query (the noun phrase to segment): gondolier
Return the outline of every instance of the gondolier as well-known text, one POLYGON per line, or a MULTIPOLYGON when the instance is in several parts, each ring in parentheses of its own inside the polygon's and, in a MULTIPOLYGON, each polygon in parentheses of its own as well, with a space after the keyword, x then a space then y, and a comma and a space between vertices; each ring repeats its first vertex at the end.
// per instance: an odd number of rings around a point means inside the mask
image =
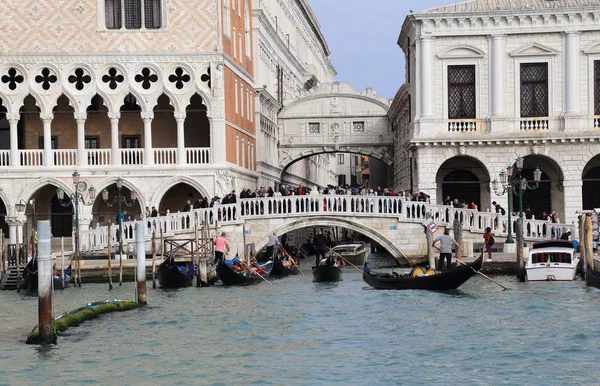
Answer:
POLYGON ((435 242, 440 242, 440 255, 438 265, 438 270, 443 272, 444 263, 444 259, 446 259, 447 265, 447 269, 450 269, 451 265, 452 253, 452 249, 453 245, 457 246, 459 249, 463 249, 461 247, 452 236, 449 235, 449 230, 447 227, 444 231, 444 234, 438 237, 433 241, 432 246, 435 247, 435 242))
POLYGON ((277 236, 276 232, 273 232, 273 234, 269 236, 267 244, 267 255, 268 259, 272 259, 274 254, 274 247, 280 244, 278 239, 277 236))
POLYGON ((214 242, 215 252, 215 263, 222 260, 225 252, 229 252, 230 250, 230 246, 228 241, 226 238, 226 232, 222 232, 220 236, 216 238, 214 242))
POLYGON ((315 266, 319 266, 321 259, 325 259, 325 255, 327 248, 327 241, 324 235, 323 234, 321 229, 318 229, 313 241, 316 251, 315 262, 315 266))

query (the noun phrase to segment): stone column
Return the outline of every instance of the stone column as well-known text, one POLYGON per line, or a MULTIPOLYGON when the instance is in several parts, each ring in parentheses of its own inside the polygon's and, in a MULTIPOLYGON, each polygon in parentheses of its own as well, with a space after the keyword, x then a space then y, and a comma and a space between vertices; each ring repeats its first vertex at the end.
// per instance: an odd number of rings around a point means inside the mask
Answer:
POLYGON ((27 219, 25 215, 21 214, 16 217, 16 235, 17 243, 22 244, 24 243, 24 233, 23 226, 27 221, 27 219))
POLYGON ((505 105, 505 68, 506 46, 506 38, 502 35, 491 36, 490 74, 491 80, 490 85, 491 115, 490 131, 501 131, 504 126, 503 118, 505 114, 504 103, 505 105))
MULTIPOLYGON (((421 95, 419 94, 421 89, 421 76, 420 71, 415 71, 415 85, 413 93, 417 92, 415 96, 411 95, 412 99, 414 96, 415 104, 415 120, 420 119, 421 113, 421 95)), ((420 65, 422 56, 421 53, 421 40, 417 39, 415 42, 415 60, 416 66, 414 67, 418 70, 420 65)))
POLYGON ((13 245, 17 244, 17 227, 18 223, 17 222, 16 217, 7 217, 6 220, 9 226, 9 245, 13 245))
POLYGON ((564 82, 565 88, 564 111, 566 116, 580 115, 581 110, 580 100, 581 98, 581 89, 580 72, 581 74, 580 60, 581 56, 580 51, 580 32, 570 32, 566 33, 566 39, 564 61, 564 79, 569 81, 564 82))
POLYGON ((563 184, 564 192, 564 213, 558 213, 561 223, 566 224, 571 224, 572 222, 577 220, 577 216, 576 211, 582 210, 582 189, 583 183, 581 179, 573 180, 564 180, 563 184))
POLYGON ((18 140, 18 129, 17 125, 20 118, 20 114, 7 114, 6 117, 9 122, 10 128, 10 166, 19 166, 21 165, 19 157, 18 140))
POLYGON ((154 165, 154 156, 152 142, 152 121, 155 115, 151 112, 142 112, 141 114, 144 124, 144 165, 154 165))
POLYGON ((118 166, 121 164, 121 160, 119 148, 119 132, 118 127, 120 116, 120 114, 108 114, 111 124, 111 164, 114 166, 118 166))
POLYGON ((185 145, 185 136, 184 125, 186 117, 186 112, 177 112, 174 114, 177 124, 177 165, 185 165, 187 162, 186 152, 185 145))
POLYGON ((87 153, 85 147, 85 124, 87 117, 87 113, 76 113, 75 118, 77 125, 77 142, 78 166, 86 166, 88 162, 87 157, 87 153))
POLYGON ((433 42, 431 37, 423 37, 421 40, 421 53, 420 57, 421 61, 420 65, 421 85, 421 117, 426 118, 433 118, 433 42))
POLYGON ((52 153, 51 142, 51 125, 53 118, 53 113, 44 113, 39 115, 43 123, 43 162, 44 166, 54 166, 54 158, 52 153))

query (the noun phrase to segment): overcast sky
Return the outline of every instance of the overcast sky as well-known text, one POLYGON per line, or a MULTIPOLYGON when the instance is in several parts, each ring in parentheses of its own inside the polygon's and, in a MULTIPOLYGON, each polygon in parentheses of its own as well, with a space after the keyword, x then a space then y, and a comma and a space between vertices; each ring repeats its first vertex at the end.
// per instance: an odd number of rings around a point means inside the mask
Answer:
POLYGON ((368 87, 375 89, 381 97, 393 98, 404 80, 404 59, 402 51, 397 42, 404 19, 410 10, 418 12, 432 7, 460 2, 459 0, 422 0, 418 1, 398 0, 308 0, 319 21, 331 52, 330 59, 338 74, 336 80, 350 82, 359 92, 368 87))

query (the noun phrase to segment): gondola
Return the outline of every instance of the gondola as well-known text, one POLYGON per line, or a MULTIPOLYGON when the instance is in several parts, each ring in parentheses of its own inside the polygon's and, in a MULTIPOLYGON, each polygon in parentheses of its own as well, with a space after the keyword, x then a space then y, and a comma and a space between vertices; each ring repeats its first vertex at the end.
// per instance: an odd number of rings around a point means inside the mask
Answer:
POLYGON ((320 264, 315 267, 313 265, 313 282, 319 283, 322 282, 336 282, 342 280, 342 270, 335 262, 335 258, 331 257, 327 258, 324 264, 320 264))
MULTIPOLYGON (((600 272, 592 268, 591 268, 588 263, 585 272, 585 277, 586 285, 600 289, 600 272)), ((597 264, 596 260, 594 263, 597 264)))
POLYGON ((253 274, 249 276, 236 272, 231 266, 224 261, 224 257, 218 262, 217 269, 218 275, 223 285, 230 286, 242 286, 256 284, 263 282, 265 278, 267 280, 273 267, 273 261, 269 261, 258 266, 266 273, 261 274, 262 278, 257 274, 253 274))
POLYGON ((480 257, 472 263, 465 265, 460 265, 453 269, 443 272, 430 275, 426 275, 411 277, 413 275, 408 275, 404 276, 391 274, 378 274, 371 272, 366 262, 363 266, 363 280, 372 287, 376 289, 389 289, 400 290, 413 289, 443 291, 457 289, 481 269, 483 262, 483 252, 480 257))
POLYGON ((299 274, 299 270, 296 266, 292 264, 291 268, 285 267, 281 258, 278 254, 275 254, 273 263, 273 267, 270 273, 270 276, 284 276, 295 275, 299 274))
POLYGON ((160 286, 164 288, 180 288, 190 286, 192 285, 194 274, 194 266, 193 262, 176 262, 173 255, 169 255, 166 260, 161 263, 158 268, 158 277, 160 286))
POLYGON ((71 265, 70 265, 63 271, 62 275, 61 274, 57 274, 53 275, 53 288, 56 290, 60 290, 68 287, 71 280, 71 265), (64 275, 64 282, 63 280, 63 276, 61 276, 64 275))
POLYGON ((23 274, 24 288, 29 292, 37 292, 38 288, 38 267, 37 258, 33 257, 27 264, 24 269, 23 274))

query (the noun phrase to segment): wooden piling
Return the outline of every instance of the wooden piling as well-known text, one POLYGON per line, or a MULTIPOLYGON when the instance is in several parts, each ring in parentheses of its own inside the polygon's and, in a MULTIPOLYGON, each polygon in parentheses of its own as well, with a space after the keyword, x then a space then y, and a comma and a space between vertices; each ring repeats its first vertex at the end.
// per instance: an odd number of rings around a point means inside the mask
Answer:
POLYGON ((453 228, 454 238, 461 248, 457 248, 456 251, 456 255, 460 260, 463 256, 462 255, 462 250, 463 246, 462 241, 463 241, 462 232, 462 226, 461 222, 457 219, 455 219, 453 224, 453 228))
POLYGON ((516 223, 515 229, 516 235, 516 241, 517 263, 517 277, 519 281, 524 282, 526 277, 525 266, 524 248, 523 227, 523 223, 521 218, 519 218, 516 223))
POLYGON ((583 214, 581 214, 578 219, 579 219, 579 247, 578 245, 580 258, 583 262, 582 270, 581 275, 585 280, 585 275, 587 272, 587 266, 585 263, 586 255, 585 250, 586 246, 585 235, 585 220, 586 216, 583 214))
POLYGON ((119 286, 122 286, 123 276, 123 234, 122 225, 121 223, 119 234, 119 286))
POLYGON ((594 269, 593 252, 593 242, 592 225, 592 221, 591 216, 586 216, 585 223, 585 261, 588 266, 589 264, 589 269, 594 269))
POLYGON ((0 281, 1 281, 4 275, 6 267, 4 263, 4 256, 3 252, 4 248, 4 237, 3 232, 0 228, 0 281))
POLYGON ((194 258, 195 262, 196 284, 197 287, 201 287, 202 283, 201 278, 201 269, 199 259, 200 250, 199 239, 199 233, 198 226, 199 226, 197 217, 196 216, 194 228, 195 243, 194 258))
POLYGON ((15 244, 14 253, 16 264, 16 270, 18 279, 17 280, 17 292, 20 293, 21 286, 22 280, 20 273, 20 245, 19 243, 15 244))
POLYGON ((109 290, 113 290, 112 275, 112 251, 111 234, 112 236, 111 230, 112 224, 110 221, 108 224, 107 230, 108 234, 107 247, 108 271, 109 290))
POLYGON ((146 266, 145 259, 146 255, 145 240, 145 224, 141 223, 136 223, 135 229, 136 257, 137 291, 137 300, 138 304, 143 305, 147 304, 146 287, 146 266))
POLYGON ((40 344, 45 344, 56 343, 56 336, 53 327, 53 307, 52 288, 53 276, 50 235, 50 220, 41 220, 37 222, 38 230, 38 249, 39 253, 37 257, 38 269, 38 304, 39 332, 40 344))
POLYGON ((151 241, 152 261, 152 284, 154 290, 156 287, 156 233, 153 229, 151 241))
POLYGON ((61 237, 61 288, 64 289, 65 287, 65 275, 64 256, 64 237, 61 237))
POLYGON ((435 257, 433 247, 433 236, 425 226, 423 227, 426 238, 427 250, 427 251, 429 266, 430 268, 435 269, 436 267, 435 257))

